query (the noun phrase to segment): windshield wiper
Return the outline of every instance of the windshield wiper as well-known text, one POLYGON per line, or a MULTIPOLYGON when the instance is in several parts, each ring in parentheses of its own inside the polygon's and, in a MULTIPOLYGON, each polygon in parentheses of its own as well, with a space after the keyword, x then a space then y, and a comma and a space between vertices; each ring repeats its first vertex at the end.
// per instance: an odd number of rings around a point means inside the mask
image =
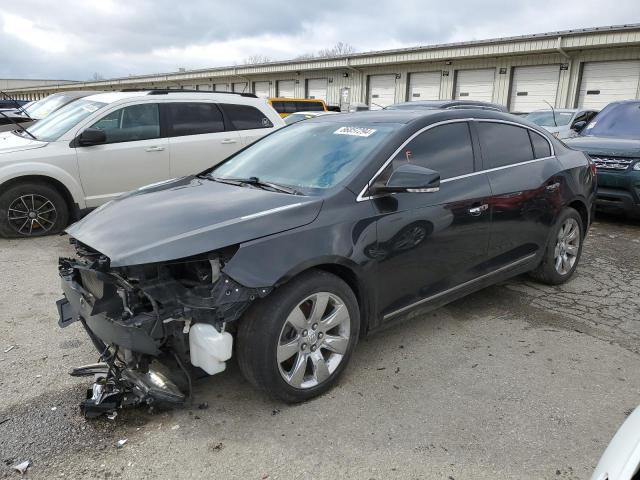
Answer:
POLYGON ((7 116, 4 112, 0 111, 0 115, 1 115, 7 119, 16 126, 21 130, 19 131, 26 133, 35 140, 37 140, 38 139, 23 126, 19 124, 21 123, 15 121, 12 117, 7 116))
POLYGON ((0 89, 0 94, 2 94, 4 98, 8 99, 8 100, 13 102, 16 106, 16 110, 22 113, 31 121, 33 121, 33 120, 27 112, 18 101, 9 95, 5 92, 1 90, 0 89))
POLYGON ((292 188, 271 182, 261 181, 258 177, 238 178, 215 177, 211 176, 209 178, 221 183, 227 183, 237 185, 245 184, 257 187, 294 195, 302 195, 301 192, 292 188))

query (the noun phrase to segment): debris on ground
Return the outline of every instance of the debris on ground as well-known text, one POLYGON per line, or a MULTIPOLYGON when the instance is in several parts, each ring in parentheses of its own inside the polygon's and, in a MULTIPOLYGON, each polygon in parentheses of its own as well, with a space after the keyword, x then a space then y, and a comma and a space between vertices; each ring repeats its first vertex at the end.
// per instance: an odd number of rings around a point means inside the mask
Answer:
POLYGON ((177 425, 173 425, 171 428, 171 430, 178 430, 180 427, 180 425, 176 424, 177 425))
POLYGON ((117 441, 116 446, 117 448, 121 448, 127 443, 128 439, 125 438, 117 441))
POLYGON ((210 449, 212 452, 216 452, 221 451, 224 447, 223 443, 222 442, 218 442, 218 443, 210 445, 210 449))
POLYGON ((15 348, 15 345, 13 345, 9 346, 6 350, 5 348, 4 353, 8 353, 15 348))
POLYGON ((21 474, 25 473, 29 467, 31 463, 29 460, 27 460, 19 464, 13 466, 12 468, 21 474))
POLYGON ((56 411, 57 410, 57 406, 53 406, 55 407, 51 407, 51 411, 56 411))
POLYGON ((209 409, 208 408, 209 406, 207 402, 203 402, 198 405, 198 409, 203 410, 209 409))
POLYGON ((116 411, 114 411, 106 415, 106 418, 110 420, 115 420, 118 414, 116 411))
POLYGON ((274 416, 280 413, 280 410, 279 409, 275 409, 273 410, 272 411, 272 416, 274 416))

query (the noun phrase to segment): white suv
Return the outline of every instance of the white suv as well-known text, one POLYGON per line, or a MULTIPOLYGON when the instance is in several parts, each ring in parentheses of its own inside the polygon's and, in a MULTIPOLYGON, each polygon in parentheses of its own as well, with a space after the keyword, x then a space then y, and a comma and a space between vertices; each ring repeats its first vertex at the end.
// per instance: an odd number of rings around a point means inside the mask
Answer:
POLYGON ((173 178, 197 173, 220 162, 246 145, 284 125, 283 121, 267 102, 250 94, 164 90, 147 90, 96 94, 79 99, 26 129, 0 133, 0 237, 35 236, 59 232, 73 219, 78 218, 84 210, 96 207, 123 193, 145 185, 173 178))

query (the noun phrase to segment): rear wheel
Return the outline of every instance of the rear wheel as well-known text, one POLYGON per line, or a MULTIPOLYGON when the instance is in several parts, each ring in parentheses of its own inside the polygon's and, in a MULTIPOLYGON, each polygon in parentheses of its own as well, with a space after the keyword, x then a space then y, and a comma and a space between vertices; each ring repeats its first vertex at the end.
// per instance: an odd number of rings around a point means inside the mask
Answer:
POLYGON ((266 298, 253 305, 243 319, 238 331, 237 340, 238 362, 243 373, 249 382, 273 396, 290 403, 303 401, 321 394, 331 388, 345 367, 357 342, 360 322, 358 305, 355 296, 349 286, 338 277, 324 271, 310 271, 293 280, 266 298))
POLYGON ((0 236, 12 238, 21 237, 32 237, 58 233, 67 225, 69 218, 69 209, 62 195, 53 187, 45 183, 33 182, 24 182, 9 187, 0 196, 0 236))
POLYGON ((540 281, 552 285, 561 284, 569 280, 577 267, 582 250, 584 230, 581 217, 577 211, 572 208, 566 208, 560 215, 544 253, 543 261, 535 270, 531 272, 531 276, 540 281))

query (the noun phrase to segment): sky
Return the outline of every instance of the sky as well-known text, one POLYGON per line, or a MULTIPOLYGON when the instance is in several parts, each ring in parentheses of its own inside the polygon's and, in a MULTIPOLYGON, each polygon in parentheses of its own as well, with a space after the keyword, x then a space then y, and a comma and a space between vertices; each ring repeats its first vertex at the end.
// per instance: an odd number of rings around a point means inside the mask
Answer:
POLYGON ((192 0, 0 0, 0 78, 22 78, 88 80, 97 75, 106 78, 239 64, 249 57, 259 55, 275 60, 283 60, 329 48, 339 42, 350 44, 359 52, 510 36, 578 28, 635 23, 640 23, 640 0, 583 0, 577 1, 541 0, 458 0, 454 2, 423 0, 379 1, 325 0, 321 1, 247 0, 238 1, 192 0))

